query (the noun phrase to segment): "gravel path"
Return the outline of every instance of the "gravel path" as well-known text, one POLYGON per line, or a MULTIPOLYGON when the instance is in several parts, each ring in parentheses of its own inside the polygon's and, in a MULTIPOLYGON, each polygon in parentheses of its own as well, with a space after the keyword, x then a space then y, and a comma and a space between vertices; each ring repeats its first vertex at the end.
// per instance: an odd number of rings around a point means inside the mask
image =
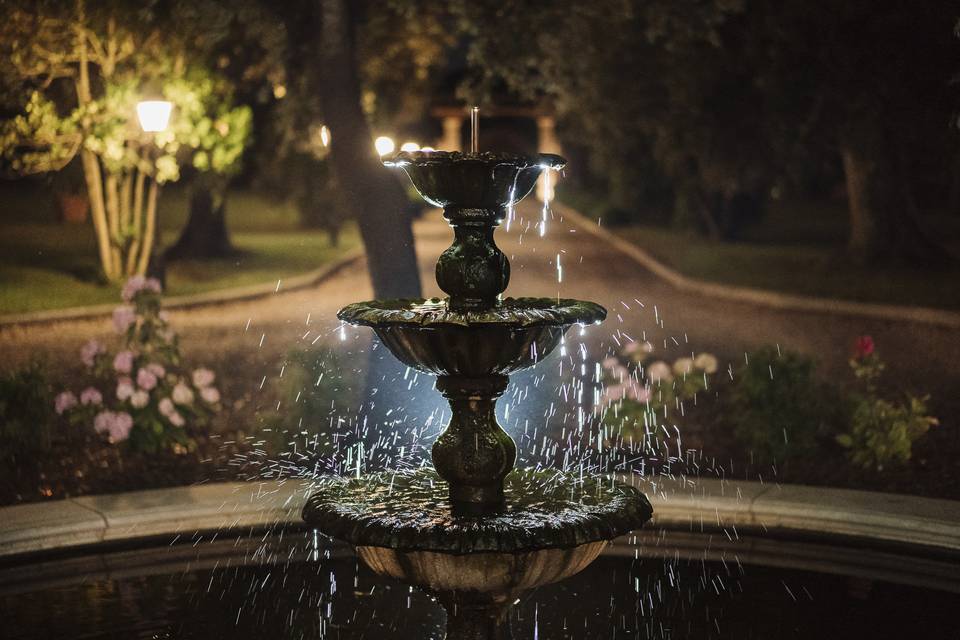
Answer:
MULTIPOLYGON (((605 305, 611 313, 605 325, 591 329, 592 341, 609 346, 616 332, 651 340, 667 358, 704 350, 719 354, 723 361, 740 362, 745 352, 767 343, 814 355, 828 375, 845 374, 849 349, 856 335, 872 334, 891 375, 901 380, 903 389, 933 394, 933 409, 949 424, 960 414, 960 376, 954 363, 960 362, 960 331, 906 322, 779 310, 679 292, 597 238, 554 213, 542 238, 537 227, 542 213, 537 205, 525 203, 508 229, 497 231, 497 242, 513 263, 510 295, 555 295, 593 300, 605 305)), ((313 340, 333 340, 339 325, 334 314, 344 304, 373 297, 362 260, 314 288, 291 292, 280 291, 265 299, 172 312, 173 323, 191 360, 204 361, 238 350, 263 353, 257 360, 266 364, 313 340)), ((9 369, 37 355, 74 362, 80 345, 91 336, 110 336, 110 322, 100 319, 0 329, 0 367, 9 369)), ((450 231, 436 212, 430 212, 414 226, 425 294, 439 295, 432 272, 437 255, 450 243, 450 231)), ((366 339, 366 332, 348 330, 347 349, 366 339)))

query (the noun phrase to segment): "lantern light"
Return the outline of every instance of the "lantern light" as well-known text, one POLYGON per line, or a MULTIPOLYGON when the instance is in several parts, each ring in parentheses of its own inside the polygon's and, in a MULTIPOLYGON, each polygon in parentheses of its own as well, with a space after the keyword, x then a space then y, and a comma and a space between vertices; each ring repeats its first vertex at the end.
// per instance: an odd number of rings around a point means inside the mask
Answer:
POLYGON ((387 136, 381 136, 375 139, 375 146, 377 153, 381 156, 391 153, 395 150, 395 143, 393 139, 387 136))
POLYGON ((141 127, 144 132, 163 132, 168 126, 172 110, 172 103, 168 101, 158 100, 139 101, 136 108, 138 120, 141 127))
POLYGON ((414 152, 422 149, 418 143, 411 141, 409 141, 402 144, 400 148, 401 151, 410 152, 414 152))

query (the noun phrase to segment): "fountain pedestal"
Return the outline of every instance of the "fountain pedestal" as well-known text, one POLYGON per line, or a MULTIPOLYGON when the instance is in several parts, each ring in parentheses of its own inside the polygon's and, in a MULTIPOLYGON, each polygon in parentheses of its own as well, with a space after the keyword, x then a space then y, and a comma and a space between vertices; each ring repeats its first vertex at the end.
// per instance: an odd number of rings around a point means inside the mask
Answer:
POLYGON ((534 366, 552 352, 570 326, 600 323, 607 313, 600 305, 579 300, 500 297, 509 282, 509 262, 493 241, 494 230, 515 204, 530 192, 544 168, 562 168, 564 159, 548 154, 532 157, 493 153, 415 152, 399 154, 384 164, 404 168, 425 200, 441 208, 454 230, 454 242, 439 258, 436 269, 438 284, 450 297, 442 300, 397 300, 354 303, 340 310, 337 317, 348 323, 371 327, 397 359, 417 370, 438 375, 437 388, 449 401, 453 417, 432 447, 433 468, 410 473, 388 472, 357 479, 321 478, 303 511, 305 521, 327 535, 352 543, 373 571, 436 594, 448 611, 448 640, 509 639, 508 608, 523 591, 573 575, 594 560, 609 540, 644 525, 653 511, 641 492, 610 479, 574 477, 556 470, 534 473, 513 471, 517 446, 495 419, 495 402, 507 387, 510 372, 534 366))

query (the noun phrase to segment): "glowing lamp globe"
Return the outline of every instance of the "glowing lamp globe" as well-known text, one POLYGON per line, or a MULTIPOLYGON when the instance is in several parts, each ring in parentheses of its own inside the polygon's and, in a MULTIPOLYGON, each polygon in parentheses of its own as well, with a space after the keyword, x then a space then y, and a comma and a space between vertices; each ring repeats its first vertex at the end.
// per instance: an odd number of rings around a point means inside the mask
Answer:
POLYGON ((400 148, 401 151, 412 152, 422 150, 418 143, 411 141, 409 141, 402 144, 400 148))
POLYGON ((137 115, 139 123, 143 131, 148 133, 164 131, 168 126, 173 106, 171 102, 159 100, 148 100, 137 103, 137 115))
POLYGON ((392 153, 395 149, 395 143, 393 139, 387 136, 381 136, 375 139, 374 144, 378 154, 381 156, 392 153))

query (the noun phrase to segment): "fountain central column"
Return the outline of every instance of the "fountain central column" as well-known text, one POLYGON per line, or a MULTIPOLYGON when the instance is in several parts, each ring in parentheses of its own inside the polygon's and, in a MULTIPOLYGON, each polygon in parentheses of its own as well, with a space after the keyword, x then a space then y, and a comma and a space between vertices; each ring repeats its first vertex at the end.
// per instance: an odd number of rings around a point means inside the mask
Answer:
POLYGON ((509 284, 510 268, 508 259, 496 245, 494 239, 494 230, 505 219, 505 212, 497 209, 451 207, 444 208, 444 217, 454 230, 453 244, 440 255, 436 264, 436 279, 440 288, 450 296, 450 309, 458 311, 492 309, 509 284))
POLYGON ((438 437, 432 448, 432 458, 438 474, 449 483, 451 499, 457 511, 465 515, 479 515, 502 506, 504 502, 503 480, 514 467, 517 451, 514 441, 498 424, 495 414, 496 401, 508 386, 508 376, 496 374, 478 378, 450 375, 438 376, 437 388, 449 402, 452 412, 452 417, 443 434, 438 437))

